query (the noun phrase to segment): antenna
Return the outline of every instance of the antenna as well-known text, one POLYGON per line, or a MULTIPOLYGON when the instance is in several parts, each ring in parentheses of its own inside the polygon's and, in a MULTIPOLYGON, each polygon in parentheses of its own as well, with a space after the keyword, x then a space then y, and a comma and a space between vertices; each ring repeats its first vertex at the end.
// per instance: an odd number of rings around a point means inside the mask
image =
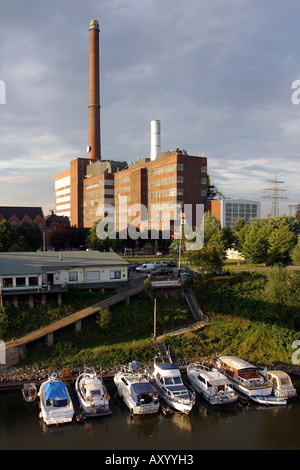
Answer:
POLYGON ((282 200, 288 200, 288 198, 279 195, 280 191, 281 192, 286 190, 281 186, 285 183, 282 181, 277 180, 276 172, 275 175, 274 180, 267 181, 267 182, 269 186, 263 190, 270 193, 262 198, 266 199, 271 199, 271 217, 275 217, 279 216, 279 201, 282 200))

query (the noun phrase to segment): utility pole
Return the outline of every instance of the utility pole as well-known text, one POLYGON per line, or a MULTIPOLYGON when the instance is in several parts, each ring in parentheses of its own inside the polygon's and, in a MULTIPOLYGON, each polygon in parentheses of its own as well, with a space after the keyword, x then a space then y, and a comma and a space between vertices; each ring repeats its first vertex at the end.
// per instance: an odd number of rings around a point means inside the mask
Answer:
POLYGON ((154 332, 153 336, 155 340, 156 338, 156 298, 154 298, 154 332))
POLYGON ((269 187, 268 187, 263 190, 269 192, 269 195, 263 196, 264 199, 271 199, 272 203, 271 204, 271 217, 275 217, 279 216, 279 200, 287 200, 288 198, 281 196, 279 196, 279 192, 285 191, 285 189, 283 189, 281 185, 283 185, 284 181, 281 181, 277 180, 277 177, 275 172, 275 175, 274 180, 267 181, 268 184, 269 182, 269 187))

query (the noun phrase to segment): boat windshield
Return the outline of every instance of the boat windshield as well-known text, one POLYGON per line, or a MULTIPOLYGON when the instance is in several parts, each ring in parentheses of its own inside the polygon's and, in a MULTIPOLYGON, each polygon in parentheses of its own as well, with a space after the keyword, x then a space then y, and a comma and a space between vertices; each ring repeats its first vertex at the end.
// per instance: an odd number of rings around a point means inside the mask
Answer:
POLYGON ((172 378, 166 378, 164 379, 165 385, 182 384, 182 380, 181 377, 174 377, 172 378))
POLYGON ((50 400, 50 405, 54 406, 55 407, 63 407, 67 406, 68 402, 68 400, 64 398, 62 399, 56 399, 50 400))

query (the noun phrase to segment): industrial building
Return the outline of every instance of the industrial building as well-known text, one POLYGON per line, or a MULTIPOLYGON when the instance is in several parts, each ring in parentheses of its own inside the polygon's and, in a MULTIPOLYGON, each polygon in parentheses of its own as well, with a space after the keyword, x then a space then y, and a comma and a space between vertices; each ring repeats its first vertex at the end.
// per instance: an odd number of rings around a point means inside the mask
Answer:
POLYGON ((99 25, 97 20, 91 20, 90 25, 89 113, 89 126, 87 152, 87 158, 76 158, 71 161, 67 170, 55 176, 55 213, 60 216, 67 216, 73 226, 89 228, 106 214, 105 205, 114 206, 115 228, 117 232, 127 229, 136 219, 136 208, 141 207, 146 208, 146 214, 141 214, 137 225, 139 230, 149 229, 161 230, 167 222, 172 225, 175 217, 174 206, 182 207, 186 204, 194 206, 201 204, 206 208, 207 194, 207 159, 203 156, 190 156, 185 149, 177 149, 165 152, 161 152, 161 135, 160 120, 151 120, 149 158, 141 159, 130 165, 126 161, 102 160, 101 155, 99 72, 99 25), (124 212, 124 200, 131 210, 124 212), (159 204, 164 209, 158 213, 156 209, 159 204))
POLYGON ((251 218, 260 218, 260 202, 246 199, 241 199, 237 198, 235 199, 227 199, 211 200, 208 204, 208 208, 213 216, 220 222, 222 228, 226 226, 233 226, 235 221, 239 218, 243 218, 247 224, 251 218))

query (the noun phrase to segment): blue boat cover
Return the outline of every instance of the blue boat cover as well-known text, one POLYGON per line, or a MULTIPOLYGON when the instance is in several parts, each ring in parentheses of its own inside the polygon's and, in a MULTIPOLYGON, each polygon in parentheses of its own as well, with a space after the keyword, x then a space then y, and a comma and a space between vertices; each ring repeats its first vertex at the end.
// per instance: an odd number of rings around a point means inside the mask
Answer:
POLYGON ((155 365, 158 365, 156 366, 163 370, 175 370, 177 369, 178 371, 178 367, 175 364, 171 363, 160 363, 155 365))
POLYGON ((45 393, 45 398, 46 400, 51 399, 67 399, 68 395, 66 387, 64 383, 63 382, 55 381, 51 381, 53 382, 48 382, 44 385, 45 393))
POLYGON ((133 391, 136 395, 140 394, 157 393, 156 389, 154 387, 151 383, 147 382, 143 382, 139 383, 140 382, 131 385, 132 392, 133 391))

